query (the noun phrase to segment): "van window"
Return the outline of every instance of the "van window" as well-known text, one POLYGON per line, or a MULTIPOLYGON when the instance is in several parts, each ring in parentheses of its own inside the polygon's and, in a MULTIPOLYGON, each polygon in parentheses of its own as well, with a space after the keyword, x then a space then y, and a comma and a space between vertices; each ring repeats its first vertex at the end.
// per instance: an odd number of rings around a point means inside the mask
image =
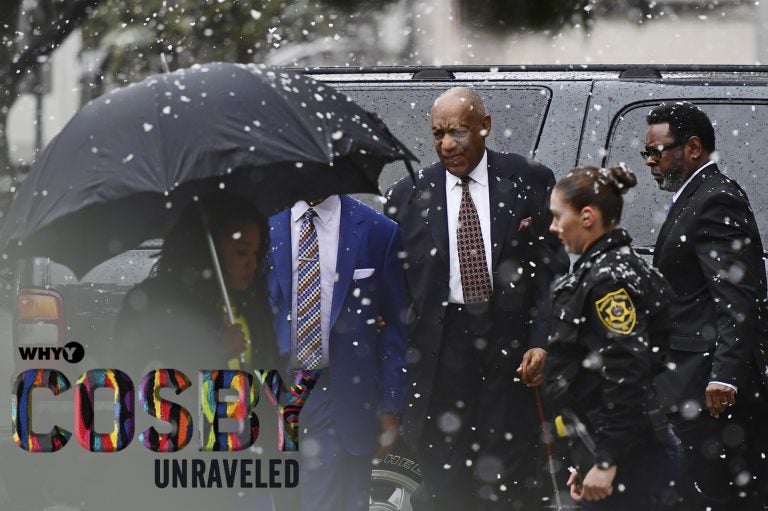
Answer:
MULTIPOLYGON (((768 203, 768 160, 764 157, 765 147, 764 141, 768 139, 768 104, 764 101, 732 101, 692 100, 708 114, 715 128, 717 150, 714 156, 720 170, 738 182, 746 191, 756 217, 764 247, 768 241, 768 211, 761 206, 768 203)), ((666 216, 666 210, 673 194, 659 190, 639 153, 644 148, 647 125, 644 117, 658 102, 635 105, 620 113, 614 120, 613 127, 609 136, 608 151, 604 165, 623 162, 637 174, 639 184, 625 195, 625 208, 622 221, 638 246, 653 246, 659 229, 666 216)))
MULTIPOLYGON (((414 168, 423 167, 437 160, 431 133, 431 108, 435 99, 453 84, 437 87, 419 88, 413 84, 394 84, 388 87, 360 88, 336 84, 347 95, 369 111, 376 112, 387 125, 392 133, 408 146, 421 162, 414 164, 414 168)), ((543 122, 552 93, 547 87, 531 86, 511 87, 507 85, 496 87, 488 86, 474 88, 483 98, 487 112, 492 117, 492 128, 486 144, 491 149, 502 152, 512 152, 532 157, 542 128, 543 122)), ((395 162, 385 167, 380 179, 380 187, 383 192, 407 173, 403 162, 395 162)))
POLYGON ((149 275, 150 271, 156 260, 155 256, 159 253, 161 246, 159 242, 152 246, 144 246, 140 249, 127 251, 101 263, 92 269, 79 281, 68 267, 47 259, 50 264, 48 268, 50 281, 49 285, 54 288, 71 285, 109 286, 113 286, 117 289, 122 287, 124 292, 142 281, 149 275))
POLYGON ((47 279, 43 282, 61 295, 64 306, 64 313, 66 324, 65 341, 76 340, 86 347, 86 355, 94 364, 110 354, 114 348, 113 334, 115 321, 122 307, 123 298, 130 289, 148 276, 156 260, 153 256, 159 251, 159 246, 154 248, 146 247, 139 249, 128 251, 101 263, 87 273, 82 279, 78 280, 67 267, 47 259, 47 279))

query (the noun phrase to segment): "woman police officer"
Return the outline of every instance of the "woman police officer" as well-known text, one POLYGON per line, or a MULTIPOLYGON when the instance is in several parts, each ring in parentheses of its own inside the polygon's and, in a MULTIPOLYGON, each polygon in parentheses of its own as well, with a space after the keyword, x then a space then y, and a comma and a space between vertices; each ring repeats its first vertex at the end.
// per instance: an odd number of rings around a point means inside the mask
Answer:
POLYGON ((666 309, 672 292, 661 275, 633 251, 629 234, 619 227, 623 201, 622 194, 638 183, 634 174, 625 168, 617 166, 609 169, 582 167, 574 169, 557 183, 552 193, 550 207, 554 217, 549 230, 558 236, 569 253, 579 255, 572 272, 558 280, 553 291, 553 323, 547 348, 548 356, 544 377, 544 391, 572 422, 585 424, 590 447, 588 460, 568 481, 573 499, 582 502, 582 511, 599 510, 647 511, 664 508, 665 503, 674 500, 669 490, 677 476, 680 452, 679 443, 654 399, 653 378, 664 367, 659 359, 665 350, 668 322, 666 309))

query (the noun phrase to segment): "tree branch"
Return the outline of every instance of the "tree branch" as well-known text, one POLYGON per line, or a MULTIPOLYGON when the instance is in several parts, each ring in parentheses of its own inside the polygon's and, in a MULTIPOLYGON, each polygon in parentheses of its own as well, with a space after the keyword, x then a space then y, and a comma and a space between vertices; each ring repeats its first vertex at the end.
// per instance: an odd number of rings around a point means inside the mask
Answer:
POLYGON ((65 2, 62 11, 58 13, 57 17, 48 24, 47 28, 41 27, 40 33, 33 37, 27 48, 22 51, 11 65, 11 78, 17 80, 39 65, 38 58, 48 54, 58 47, 75 28, 79 26, 81 22, 87 15, 90 9, 95 7, 103 0, 75 0, 65 2))
POLYGON ((22 0, 5 0, 0 3, 0 34, 12 38, 22 0))

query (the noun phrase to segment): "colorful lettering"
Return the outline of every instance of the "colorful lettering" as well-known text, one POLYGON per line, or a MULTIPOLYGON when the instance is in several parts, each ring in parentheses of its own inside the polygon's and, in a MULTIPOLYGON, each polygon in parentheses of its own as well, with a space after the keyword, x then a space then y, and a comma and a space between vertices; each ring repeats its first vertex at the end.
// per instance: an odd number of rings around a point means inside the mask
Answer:
POLYGON ((298 437, 299 433, 299 415, 311 392, 320 377, 320 371, 302 370, 296 372, 293 383, 287 392, 280 374, 275 370, 266 371, 258 370, 255 372, 260 383, 265 389, 269 400, 277 410, 279 427, 278 446, 279 451, 298 451, 299 447, 298 437))
POLYGON ((239 451, 250 447, 259 436, 259 419, 253 410, 258 402, 258 393, 253 384, 253 377, 244 371, 236 370, 208 370, 199 372, 200 392, 200 427, 201 451, 239 451), (223 431, 222 424, 225 419, 236 420, 237 426, 234 431, 223 431), (225 390, 233 390, 237 395, 236 400, 221 399, 219 393, 225 390))
POLYGON ((30 452, 55 452, 65 446, 71 436, 70 432, 56 425, 46 434, 34 433, 32 427, 32 390, 36 388, 48 388, 55 396, 70 389, 70 384, 66 376, 57 370, 47 369, 29 369, 19 374, 15 382, 12 403, 12 414, 13 436, 14 442, 23 449, 30 452))
POLYGON ((183 372, 172 369, 157 369, 149 372, 142 378, 139 388, 139 400, 144 410, 151 416, 171 424, 172 428, 171 433, 161 434, 153 427, 147 429, 139 434, 139 441, 147 448, 155 452, 176 452, 184 448, 191 440, 193 427, 191 413, 180 405, 161 398, 159 394, 162 388, 172 388, 177 396, 191 386, 191 382, 183 372))
POLYGON ((74 406, 75 412, 75 434, 79 443, 90 452, 115 452, 124 449, 132 440, 134 432, 134 387, 130 378, 120 370, 114 369, 96 369, 87 371, 79 378, 76 385, 74 406), (95 410, 94 402, 95 392, 99 388, 109 388, 113 390, 114 416, 114 427, 110 433, 97 433, 94 428, 95 410))

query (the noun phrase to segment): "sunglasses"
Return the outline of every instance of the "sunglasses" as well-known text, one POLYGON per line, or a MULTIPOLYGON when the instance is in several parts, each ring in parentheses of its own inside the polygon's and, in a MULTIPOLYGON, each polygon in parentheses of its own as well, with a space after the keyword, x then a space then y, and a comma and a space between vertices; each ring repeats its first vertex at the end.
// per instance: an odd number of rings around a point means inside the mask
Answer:
POLYGON ((646 160, 650 158, 655 161, 660 160, 663 152, 683 145, 687 142, 684 141, 682 142, 676 142, 662 146, 660 146, 653 148, 647 148, 644 150, 640 151, 640 154, 643 159, 646 160))

